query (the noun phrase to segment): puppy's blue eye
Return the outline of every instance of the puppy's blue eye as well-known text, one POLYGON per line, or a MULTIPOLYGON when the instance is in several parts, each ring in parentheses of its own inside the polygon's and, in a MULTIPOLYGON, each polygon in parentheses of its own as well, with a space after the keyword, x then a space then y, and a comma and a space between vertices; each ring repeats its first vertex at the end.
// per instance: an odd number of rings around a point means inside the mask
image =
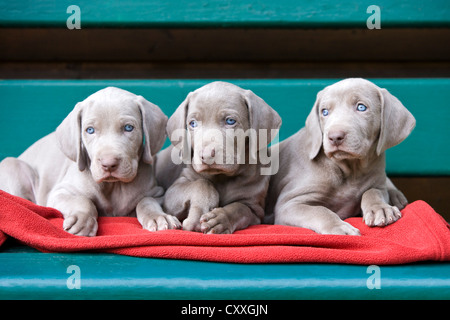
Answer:
POLYGON ((322 115, 325 117, 326 115, 327 117, 329 113, 328 109, 323 109, 322 111, 322 115))
POLYGON ((95 133, 95 129, 92 127, 88 127, 86 130, 86 131, 88 134, 92 134, 95 133))
POLYGON ((191 120, 193 121, 190 121, 189 125, 193 128, 197 127, 197 125, 198 125, 196 120, 191 120))
POLYGON ((236 122, 236 120, 232 118, 227 118, 226 120, 226 124, 230 125, 234 125, 236 122))
POLYGON ((133 131, 134 129, 134 127, 132 125, 128 124, 124 126, 124 131, 129 132, 133 131))
POLYGON ((363 112, 367 110, 367 107, 366 106, 362 104, 358 104, 357 109, 359 111, 363 112))

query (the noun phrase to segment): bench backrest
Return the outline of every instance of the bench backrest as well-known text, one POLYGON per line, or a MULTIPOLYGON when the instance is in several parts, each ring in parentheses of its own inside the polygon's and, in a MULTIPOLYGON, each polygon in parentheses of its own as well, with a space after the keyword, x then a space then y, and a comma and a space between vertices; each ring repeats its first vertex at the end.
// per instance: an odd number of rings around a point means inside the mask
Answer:
MULTIPOLYGON (((0 82, 0 159, 9 156, 17 156, 36 140, 53 131, 57 126, 79 101, 83 100, 92 93, 107 86, 116 86, 143 96, 150 101, 156 104, 169 116, 184 99, 188 93, 213 80, 5 80, 0 82)), ((374 83, 389 90, 392 94, 400 99, 416 118, 417 124, 412 134, 401 144, 387 151, 387 170, 390 175, 450 175, 450 151, 447 140, 449 131, 450 111, 446 104, 450 99, 450 79, 371 79, 374 83)), ((278 111, 283 120, 280 132, 280 141, 295 133, 304 126, 305 120, 314 103, 317 92, 339 79, 310 80, 306 79, 268 79, 264 80, 228 80, 246 89, 252 90, 278 111)), ((168 139, 165 146, 169 144, 168 139)))
POLYGON ((82 27, 247 27, 293 27, 300 28, 331 27, 355 27, 366 28, 366 22, 372 11, 369 7, 373 4, 379 7, 382 13, 382 28, 403 27, 441 27, 450 25, 449 17, 450 11, 447 0, 410 1, 394 0, 378 0, 374 3, 355 0, 340 1, 330 0, 309 1, 305 0, 235 0, 231 1, 215 0, 202 1, 182 0, 156 1, 138 0, 124 2, 118 1, 93 1, 87 0, 67 1, 42 0, 38 1, 27 0, 16 1, 0 0, 0 25, 12 27, 65 27, 69 15, 66 11, 69 6, 75 4, 80 8, 82 18, 82 27))

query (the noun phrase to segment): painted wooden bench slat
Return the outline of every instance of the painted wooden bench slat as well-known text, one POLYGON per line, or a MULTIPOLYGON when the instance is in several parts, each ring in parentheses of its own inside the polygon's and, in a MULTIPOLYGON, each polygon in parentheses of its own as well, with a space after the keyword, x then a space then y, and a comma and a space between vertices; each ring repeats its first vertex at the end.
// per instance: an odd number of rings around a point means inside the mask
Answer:
MULTIPOLYGON (((213 80, 200 80, 27 80, 0 80, 0 159, 10 156, 17 156, 36 140, 53 131, 71 110, 77 102, 82 100, 92 93, 106 86, 116 86, 141 95, 159 106, 169 117, 188 93, 213 80)), ((444 137, 448 136, 448 124, 450 120, 450 109, 445 107, 445 101, 450 101, 450 79, 372 79, 376 84, 387 89, 401 100, 417 119, 417 125, 410 137, 399 145, 387 151, 387 172, 392 175, 450 175, 450 150, 444 137)), ((280 142, 302 128, 314 102, 317 92, 339 79, 266 79, 264 80, 229 80, 237 85, 250 89, 260 96, 281 115, 283 122, 280 132, 280 142)))
POLYGON ((26 247, 13 247, 0 252, 0 299, 189 299, 234 299, 242 300, 255 299, 268 300, 288 299, 450 299, 450 281, 448 274, 450 263, 426 263, 398 266, 380 266, 380 288, 372 286, 369 278, 373 273, 367 266, 328 264, 230 264, 192 261, 139 258, 100 253, 94 255, 86 253, 41 253, 26 247), (68 268, 74 266, 80 269, 68 268))
POLYGON ((337 2, 332 0, 309 1, 305 0, 235 0, 231 1, 215 0, 194 1, 190 0, 149 1, 145 0, 136 0, 125 3, 118 1, 99 1, 79 0, 75 2, 66 0, 62 1, 48 0, 39 1, 33 0, 14 1, 0 0, 0 25, 14 27, 66 27, 66 21, 70 15, 66 11, 69 6, 75 4, 81 8, 81 27, 221 27, 298 27, 306 28, 325 27, 353 27, 366 28, 366 22, 370 15, 366 12, 369 5, 374 4, 380 7, 382 27, 437 27, 450 26, 450 8, 447 0, 432 0, 424 2, 397 0, 379 0, 373 3, 350 0, 337 2))

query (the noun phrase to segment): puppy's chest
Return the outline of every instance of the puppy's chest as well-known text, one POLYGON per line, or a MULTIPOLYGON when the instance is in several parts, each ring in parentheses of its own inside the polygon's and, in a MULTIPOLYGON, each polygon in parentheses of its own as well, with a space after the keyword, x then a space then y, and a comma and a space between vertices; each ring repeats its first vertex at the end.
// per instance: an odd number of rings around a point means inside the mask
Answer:
POLYGON ((103 192, 97 196, 95 200, 97 209, 100 216, 136 216, 135 210, 137 205, 139 201, 143 196, 139 195, 143 193, 133 193, 137 196, 131 197, 129 193, 121 187, 122 188, 117 187, 107 192, 103 192), (127 196, 124 196, 126 192, 127 196))
POLYGON ((243 201, 247 203, 252 202, 258 203, 260 201, 261 195, 265 193, 268 185, 268 179, 263 178, 257 183, 256 183, 250 179, 232 179, 218 183, 214 183, 214 185, 219 194, 219 202, 220 206, 224 206, 234 202, 241 202, 243 201))
POLYGON ((363 183, 359 183, 354 181, 347 181, 337 185, 330 185, 324 199, 327 203, 327 207, 338 215, 342 219, 346 219, 346 218, 359 215, 361 211, 360 204, 361 206, 361 200, 363 193, 367 190, 367 186, 363 183))
POLYGON ((242 192, 238 192, 239 189, 237 185, 231 181, 226 182, 214 183, 214 186, 219 194, 219 200, 220 206, 224 206, 230 203, 234 202, 242 197, 242 192))

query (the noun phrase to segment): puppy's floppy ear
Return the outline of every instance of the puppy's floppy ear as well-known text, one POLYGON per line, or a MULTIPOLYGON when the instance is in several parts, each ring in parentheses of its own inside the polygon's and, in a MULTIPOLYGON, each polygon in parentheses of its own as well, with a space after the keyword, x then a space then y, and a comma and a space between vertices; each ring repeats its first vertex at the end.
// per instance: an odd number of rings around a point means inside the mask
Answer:
POLYGON ((381 100, 381 123, 380 134, 377 146, 377 155, 381 154, 386 150, 402 142, 411 132, 415 126, 416 122, 414 117, 398 99, 391 94, 385 89, 379 89, 381 100))
POLYGON ((317 94, 316 100, 313 107, 306 120, 305 124, 305 128, 308 136, 308 140, 306 141, 307 151, 310 159, 313 160, 318 154, 322 146, 323 133, 321 127, 319 119, 319 109, 320 101, 322 94, 323 90, 317 94))
POLYGON ((150 102, 141 96, 137 96, 137 100, 136 102, 139 106, 142 118, 143 144, 144 152, 143 150, 142 160, 148 164, 153 164, 153 156, 163 147, 166 137, 166 132, 165 130, 168 118, 161 110, 158 106, 150 102))
POLYGON ((244 90, 244 96, 246 104, 248 108, 249 116, 250 127, 256 131, 259 137, 259 130, 263 129, 267 130, 267 138, 266 140, 268 144, 276 137, 271 135, 271 129, 279 129, 282 122, 281 118, 278 113, 265 102, 265 101, 250 90, 244 90))
POLYGON ((185 99, 179 106, 172 115, 169 119, 167 123, 167 134, 172 144, 179 149, 181 149, 181 156, 187 155, 189 153, 187 149, 189 148, 188 130, 186 130, 186 119, 189 105, 193 92, 190 92, 185 99))
POLYGON ((87 103, 86 100, 76 104, 74 108, 58 127, 55 132, 59 148, 68 158, 77 163, 80 171, 83 171, 88 166, 89 158, 86 149, 85 149, 82 141, 81 132, 82 113, 83 109, 87 103))

